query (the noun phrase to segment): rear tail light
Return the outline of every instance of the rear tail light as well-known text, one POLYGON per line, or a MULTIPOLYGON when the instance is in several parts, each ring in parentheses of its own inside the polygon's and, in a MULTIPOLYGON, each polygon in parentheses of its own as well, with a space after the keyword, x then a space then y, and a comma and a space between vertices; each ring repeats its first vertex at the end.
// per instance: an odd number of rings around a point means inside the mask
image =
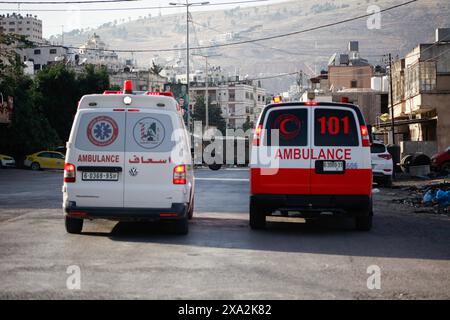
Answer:
POLYGON ((178 165, 174 168, 173 173, 173 184, 186 184, 187 179, 186 178, 186 165, 178 165))
POLYGON ((175 217, 178 215, 175 213, 160 213, 160 217, 175 217))
POLYGON ((76 181, 76 170, 75 165, 69 163, 65 163, 64 168, 64 182, 68 183, 72 183, 76 181))
POLYGON ((72 212, 68 212, 69 217, 70 216, 83 217, 87 217, 87 212, 81 211, 70 211, 72 212))
POLYGON ((309 101, 305 102, 305 105, 311 106, 316 105, 318 105, 318 102, 316 101, 309 101))
POLYGON ((380 154, 377 156, 386 160, 388 160, 392 159, 392 156, 389 154, 380 154))
POLYGON ((260 141, 262 130, 262 124, 259 124, 255 129, 254 133, 253 142, 253 146, 258 146, 260 145, 260 141))
POLYGON ((370 147, 371 143, 370 142, 369 133, 366 125, 361 125, 360 128, 362 140, 362 146, 365 147, 370 147))

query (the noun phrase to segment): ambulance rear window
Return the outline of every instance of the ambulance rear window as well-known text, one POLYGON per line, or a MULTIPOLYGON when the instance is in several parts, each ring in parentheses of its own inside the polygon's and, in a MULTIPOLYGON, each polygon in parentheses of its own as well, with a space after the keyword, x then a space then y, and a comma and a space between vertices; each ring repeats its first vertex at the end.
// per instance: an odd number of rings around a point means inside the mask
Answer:
POLYGON ((269 112, 265 127, 266 131, 264 145, 271 146, 306 146, 308 141, 307 133, 308 133, 307 109, 303 108, 296 108, 294 109, 280 109, 269 112), (277 135, 279 140, 277 141, 277 135))
POLYGON ((314 142, 315 146, 359 146, 359 137, 354 115, 350 110, 346 110, 334 108, 316 108, 314 114, 314 142))

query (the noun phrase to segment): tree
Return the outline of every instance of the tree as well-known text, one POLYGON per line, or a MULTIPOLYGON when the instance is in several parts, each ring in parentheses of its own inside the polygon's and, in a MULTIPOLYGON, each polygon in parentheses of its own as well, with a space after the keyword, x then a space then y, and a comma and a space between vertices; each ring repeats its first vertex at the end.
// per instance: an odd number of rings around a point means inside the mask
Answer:
POLYGON ((150 72, 155 75, 159 75, 163 69, 163 66, 156 64, 153 60, 152 62, 152 67, 150 68, 150 72))
MULTIPOLYGON (((209 125, 214 126, 224 134, 226 129, 226 124, 225 120, 222 115, 222 112, 219 106, 215 105, 208 104, 209 125)), ((206 117, 206 111, 204 97, 200 96, 196 98, 196 101, 194 106, 193 121, 202 121, 202 124, 205 125, 206 117)))
POLYGON ((78 83, 74 72, 70 70, 63 64, 56 64, 48 66, 36 74, 33 88, 33 99, 35 104, 45 116, 56 131, 61 140, 66 141, 68 137, 73 120, 77 107, 77 102, 80 97, 78 83))
POLYGON ((8 66, 16 68, 16 71, 18 71, 17 67, 23 67, 22 63, 17 63, 17 59, 18 55, 15 48, 27 48, 32 46, 32 42, 28 41, 24 35, 12 34, 10 33, 6 34, 0 33, 0 71, 4 71, 8 66))
POLYGON ((15 60, 9 59, 10 64, 4 65, 0 74, 0 91, 4 97, 12 96, 14 104, 13 106, 12 121, 10 124, 0 124, 0 150, 15 157, 18 164, 21 163, 22 157, 27 154, 40 150, 55 147, 61 143, 56 132, 52 127, 45 116, 41 111, 34 103, 32 96, 33 82, 30 77, 23 74, 23 65, 19 56, 17 54, 15 60))
POLYGON ((53 64, 42 70, 36 75, 33 88, 33 96, 35 105, 40 107, 40 109, 55 130, 62 141, 67 141, 79 99, 86 94, 101 93, 105 90, 109 89, 109 77, 104 67, 97 68, 92 65, 87 65, 82 73, 77 76, 72 70, 67 68, 64 64, 53 64))
POLYGON ((252 129, 254 127, 254 123, 251 121, 250 120, 250 116, 247 116, 246 120, 242 127, 244 132, 248 130, 248 129, 252 129))

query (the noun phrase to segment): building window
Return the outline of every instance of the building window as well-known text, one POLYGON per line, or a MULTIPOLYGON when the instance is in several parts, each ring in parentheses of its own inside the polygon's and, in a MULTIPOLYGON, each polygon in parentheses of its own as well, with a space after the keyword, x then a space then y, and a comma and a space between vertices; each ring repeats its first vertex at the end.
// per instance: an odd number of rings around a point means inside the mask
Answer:
POLYGON ((37 71, 41 69, 41 65, 39 64, 35 64, 34 66, 34 70, 37 71))
POLYGON ((351 83, 351 88, 357 88, 357 80, 352 80, 351 83))
POLYGON ((426 61, 428 62, 421 62, 420 65, 420 79, 419 77, 420 85, 420 91, 423 92, 428 92, 432 91, 436 89, 436 67, 435 62, 431 61, 426 61))
POLYGON ((50 49, 50 54, 56 54, 57 53, 57 49, 50 49))
POLYGON ((40 55, 41 54, 41 50, 39 49, 35 49, 34 52, 35 55, 40 55))
POLYGON ((15 25, 15 22, 9 22, 9 25, 15 25))

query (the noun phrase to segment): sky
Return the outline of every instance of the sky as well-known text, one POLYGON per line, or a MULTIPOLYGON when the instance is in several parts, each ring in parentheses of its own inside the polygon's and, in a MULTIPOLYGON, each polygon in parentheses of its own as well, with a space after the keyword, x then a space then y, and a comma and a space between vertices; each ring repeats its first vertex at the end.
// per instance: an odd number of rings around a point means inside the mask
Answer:
MULTIPOLYGON (((184 13, 186 9, 182 7, 155 9, 140 9, 147 7, 168 7, 170 2, 185 2, 185 0, 143 0, 114 3, 84 4, 65 4, 63 0, 23 0, 24 2, 55 1, 62 3, 54 4, 0 4, 0 14, 19 12, 23 15, 28 13, 39 16, 37 17, 43 21, 43 37, 48 38, 52 35, 59 34, 63 31, 68 32, 74 29, 94 28, 108 22, 123 19, 137 19, 141 16, 146 16, 149 14, 156 17, 161 11, 161 15, 179 13, 184 13), (140 8, 137 10, 94 11, 78 11, 85 9, 104 9, 107 8, 121 9, 130 8, 140 8), (62 10, 55 12, 42 10, 62 10)), ((195 7, 191 8, 191 12, 213 10, 223 10, 233 8, 237 6, 244 7, 273 4, 272 3, 286 2, 288 0, 268 0, 264 1, 244 4, 230 4, 195 7)), ((244 1, 247 0, 210 0, 210 4, 215 4, 244 1)), ((22 0, 4 0, 4 1, 17 2, 22 0)), ((190 1, 191 2, 202 2, 202 0, 190 1)), ((78 0, 81 1, 89 1, 87 0, 78 0)))

